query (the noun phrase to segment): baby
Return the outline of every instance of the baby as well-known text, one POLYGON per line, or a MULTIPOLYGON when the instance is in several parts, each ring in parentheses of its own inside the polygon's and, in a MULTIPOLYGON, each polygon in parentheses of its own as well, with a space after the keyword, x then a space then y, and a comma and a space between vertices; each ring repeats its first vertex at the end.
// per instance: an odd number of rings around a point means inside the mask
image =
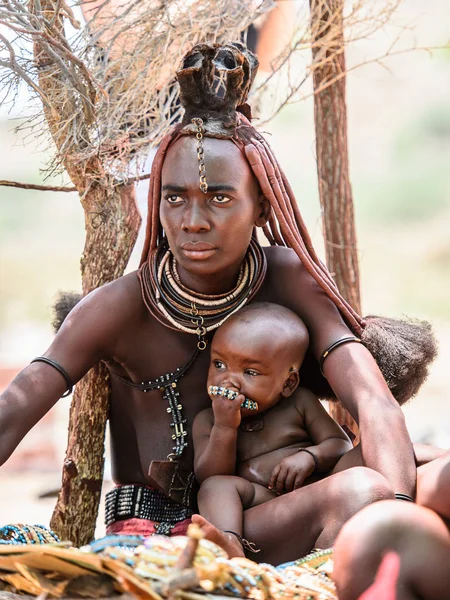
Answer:
POLYGON ((198 498, 200 516, 194 516, 193 520, 203 528, 207 536, 225 549, 230 556, 244 556, 244 550, 256 551, 251 544, 242 538, 246 518, 243 511, 269 501, 281 494, 288 493, 323 476, 333 468, 340 457, 352 447, 347 436, 328 414, 316 396, 306 389, 299 387, 299 371, 308 347, 309 337, 306 327, 300 318, 287 308, 274 304, 251 304, 228 319, 215 334, 211 347, 211 358, 207 384, 213 407, 198 413, 193 425, 194 457, 194 471, 201 486, 198 498))

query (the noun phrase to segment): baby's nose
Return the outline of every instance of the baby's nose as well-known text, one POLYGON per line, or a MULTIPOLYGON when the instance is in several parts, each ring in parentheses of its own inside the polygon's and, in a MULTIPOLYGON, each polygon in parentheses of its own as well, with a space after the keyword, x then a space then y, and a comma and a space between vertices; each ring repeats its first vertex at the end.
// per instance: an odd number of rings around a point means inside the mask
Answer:
POLYGON ((236 392, 240 393, 240 389, 241 389, 240 383, 236 380, 228 378, 228 379, 222 382, 221 386, 236 392))

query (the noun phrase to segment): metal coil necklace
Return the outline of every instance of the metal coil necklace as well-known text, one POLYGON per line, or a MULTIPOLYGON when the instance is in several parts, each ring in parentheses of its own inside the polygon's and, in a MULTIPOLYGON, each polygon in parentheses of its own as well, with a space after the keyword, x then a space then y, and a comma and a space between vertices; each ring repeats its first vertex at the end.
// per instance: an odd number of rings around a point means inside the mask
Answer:
POLYGON ((193 291, 183 285, 178 274, 176 261, 165 240, 153 253, 150 260, 142 265, 138 272, 145 304, 152 315, 165 325, 177 330, 197 336, 197 350, 203 350, 207 348, 206 334, 218 328, 232 315, 248 303, 256 294, 260 288, 264 279, 267 266, 264 252, 256 240, 252 238, 235 286, 232 290, 224 294, 212 295, 201 294, 193 291))

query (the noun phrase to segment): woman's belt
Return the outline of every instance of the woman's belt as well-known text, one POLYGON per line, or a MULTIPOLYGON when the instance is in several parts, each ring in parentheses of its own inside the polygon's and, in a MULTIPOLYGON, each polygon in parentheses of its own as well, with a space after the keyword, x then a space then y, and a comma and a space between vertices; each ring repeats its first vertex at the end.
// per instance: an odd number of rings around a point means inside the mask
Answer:
POLYGON ((105 524, 108 526, 117 521, 135 518, 150 520, 159 523, 158 532, 164 534, 166 530, 170 531, 174 524, 190 517, 194 513, 191 509, 175 502, 159 491, 146 486, 134 484, 117 486, 106 495, 105 510, 105 524))

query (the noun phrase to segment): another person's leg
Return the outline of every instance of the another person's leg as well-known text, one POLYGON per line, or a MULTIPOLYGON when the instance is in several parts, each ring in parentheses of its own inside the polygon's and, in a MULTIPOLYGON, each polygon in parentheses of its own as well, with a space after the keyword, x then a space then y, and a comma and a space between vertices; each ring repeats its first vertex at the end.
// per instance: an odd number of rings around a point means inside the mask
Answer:
POLYGON ((416 502, 421 505, 431 509, 447 520, 447 525, 450 526, 450 452, 447 452, 444 456, 418 468, 417 477, 417 491, 416 502))
POLYGON ((324 548, 332 546, 343 524, 364 506, 376 501, 393 497, 393 493, 386 479, 375 471, 362 467, 357 467, 329 477, 245 511, 244 516, 244 537, 253 542, 262 551, 253 558, 258 561, 278 564, 304 556, 314 548, 324 548))
POLYGON ((388 597, 387 587, 395 591, 395 600, 448 600, 450 587, 450 535, 444 523, 434 512, 411 503, 396 501, 387 501, 368 506, 352 518, 342 529, 335 544, 333 577, 336 583, 340 600, 357 600, 373 583, 383 557, 392 550, 400 558, 400 570, 395 574, 396 569, 383 569, 382 576, 392 581, 377 581, 376 586, 384 586, 383 594, 374 590, 374 598, 388 597))
MULTIPOLYGON (((413 444, 413 447, 415 455, 416 464, 418 468, 440 459, 448 455, 450 451, 425 444, 413 444)), ((336 464, 332 471, 333 474, 356 466, 362 466, 363 464, 360 444, 358 445, 342 456, 336 464)))
POLYGON ((275 494, 262 486, 236 476, 213 476, 204 481, 200 488, 198 496, 198 503, 200 515, 193 515, 192 521, 201 527, 207 539, 213 541, 226 550, 230 557, 237 556, 244 556, 244 550, 240 540, 243 536, 243 516, 244 510, 261 503, 274 498, 275 494))

